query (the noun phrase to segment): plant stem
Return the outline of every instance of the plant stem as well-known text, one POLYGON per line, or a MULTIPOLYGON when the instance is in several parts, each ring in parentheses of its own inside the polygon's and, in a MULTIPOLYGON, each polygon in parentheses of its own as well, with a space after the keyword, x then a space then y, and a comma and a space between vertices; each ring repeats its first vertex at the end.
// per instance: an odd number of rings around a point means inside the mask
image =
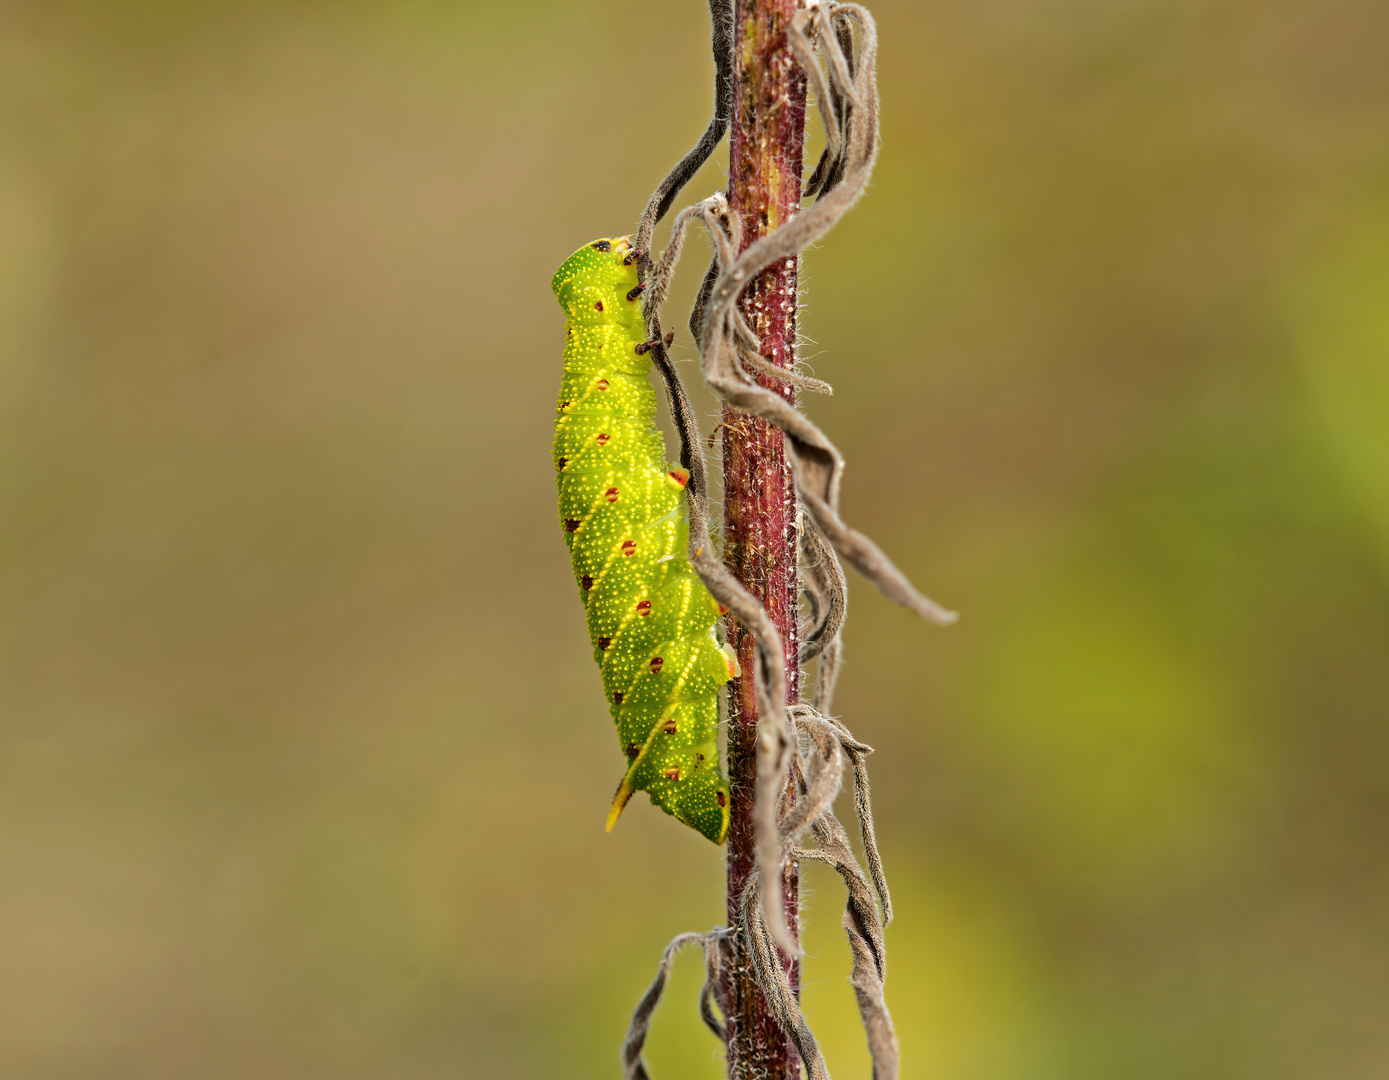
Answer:
MULTIPOLYGON (((742 222, 744 248, 797 213, 800 204, 806 92, 805 80, 788 46, 785 29, 795 10, 795 0, 737 0, 735 15, 733 114, 731 118, 729 203, 742 222)), ((786 655, 788 704, 798 696, 796 503, 793 481, 779 429, 724 405, 722 420, 726 560, 741 582, 763 603, 783 638, 786 655)), ((729 687, 728 761, 732 801, 728 845, 728 908, 730 925, 736 924, 740 897, 754 865, 752 806, 756 775, 757 704, 753 686, 754 644, 750 635, 730 616, 729 632, 743 672, 729 687)), ((731 1080, 793 1080, 800 1075, 799 1058, 771 1015, 735 938, 722 994, 728 1024, 727 1071, 731 1080)), ((740 305, 761 343, 760 354, 783 368, 795 360, 798 261, 793 257, 770 267, 749 286, 740 305)), ((787 916, 793 934, 798 930, 798 876, 793 862, 782 873, 787 916)), ((793 987, 799 985, 799 963, 783 957, 793 987)), ((793 390, 763 379, 763 383, 793 400, 793 390)))

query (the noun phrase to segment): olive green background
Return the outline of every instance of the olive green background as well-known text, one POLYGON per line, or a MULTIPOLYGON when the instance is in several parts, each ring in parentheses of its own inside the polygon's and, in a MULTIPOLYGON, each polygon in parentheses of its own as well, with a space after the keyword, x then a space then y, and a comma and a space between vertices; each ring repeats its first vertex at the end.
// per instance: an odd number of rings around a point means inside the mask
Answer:
MULTIPOLYGON (((581 242, 630 229, 649 190, 705 123, 709 75, 705 14, 697 0, 506 4, 5 0, 0 23, 0 1074, 17 1080, 612 1077, 625 1020, 669 936, 722 921, 720 851, 644 804, 603 835, 604 812, 621 772, 555 515, 549 445, 563 334, 549 275, 581 242)), ((868 197, 805 261, 804 355, 838 395, 808 405, 846 453, 845 512, 963 621, 947 631, 922 625, 854 581, 839 713, 871 745, 884 854, 897 899, 887 986, 912 1079, 1380 1078, 1389 1068, 1389 92, 1389 12, 1379 0, 883 0, 883 154, 868 197)), ((839 1078, 867 1078, 832 874, 808 869, 806 1003, 839 1078)), ((660 1080, 720 1075, 716 1046, 694 1019, 698 961, 684 960, 652 1034, 650 1060, 660 1080)), ((687 302, 703 256, 696 243, 676 303, 687 302)), ((693 200, 723 183, 712 164, 689 190, 693 200)))

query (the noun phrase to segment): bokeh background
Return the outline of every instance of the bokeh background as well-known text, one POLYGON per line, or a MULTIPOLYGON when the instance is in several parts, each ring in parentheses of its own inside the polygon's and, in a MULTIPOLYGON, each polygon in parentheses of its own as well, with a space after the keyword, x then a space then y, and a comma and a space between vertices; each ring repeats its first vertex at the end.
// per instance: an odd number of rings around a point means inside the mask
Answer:
MULTIPOLYGON (((649 190, 705 123, 710 69, 702 3, 235 0, 4 0, 0 24, 0 1074, 17 1080, 612 1077, 625 1021, 671 935, 723 921, 720 852, 644 804, 607 837, 601 827, 619 765, 553 510, 549 444, 563 330, 549 274, 581 242, 630 229, 649 190)), ((838 712, 872 745, 879 828, 900 914, 889 932, 889 990, 910 1078, 1370 1080, 1389 1068, 1389 11, 1380 0, 881 0, 884 153, 868 198, 805 261, 804 355, 838 395, 809 405, 849 458, 844 509, 963 621, 947 631, 924 626, 855 582, 838 712)), ((808 868, 806 1003, 838 1077, 867 1078, 832 874, 808 868)), ((721 1076, 717 1048, 695 1019, 698 960, 687 959, 656 1022, 648 1057, 667 1080, 721 1076)), ((688 189, 692 199, 723 185, 715 163, 688 189)))

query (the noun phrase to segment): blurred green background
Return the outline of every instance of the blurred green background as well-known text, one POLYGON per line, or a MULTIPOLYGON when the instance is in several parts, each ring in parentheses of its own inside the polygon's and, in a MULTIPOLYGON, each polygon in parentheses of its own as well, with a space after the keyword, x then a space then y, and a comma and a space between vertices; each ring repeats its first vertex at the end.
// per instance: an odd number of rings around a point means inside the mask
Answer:
MULTIPOLYGON (((672 934, 722 922, 721 853, 642 802, 606 837, 604 813, 620 769, 555 518, 549 444, 563 333, 548 277, 579 243, 631 228, 649 190, 704 125, 709 91, 706 15, 699 1, 538 3, 5 0, 0 23, 0 1075, 21 1080, 612 1077, 627 1016, 672 934)), ((964 613, 949 631, 924 626, 855 582, 838 713, 872 745, 880 834, 900 914, 889 932, 889 989, 908 1077, 977 1080, 1383 1078, 1389 1061, 1389 25, 1382 0, 881 0, 884 150, 870 195, 805 261, 804 356, 839 392, 808 405, 849 457, 844 508, 932 595, 964 613)), ((832 874, 808 868, 806 1004, 838 1078, 867 1078, 832 874)), ((721 1075, 716 1047, 694 1018, 698 961, 680 966, 648 1055, 664 1080, 721 1075)), ((714 164, 688 189, 691 201, 723 184, 714 164)), ((676 304, 687 303, 702 258, 695 247, 676 304)))

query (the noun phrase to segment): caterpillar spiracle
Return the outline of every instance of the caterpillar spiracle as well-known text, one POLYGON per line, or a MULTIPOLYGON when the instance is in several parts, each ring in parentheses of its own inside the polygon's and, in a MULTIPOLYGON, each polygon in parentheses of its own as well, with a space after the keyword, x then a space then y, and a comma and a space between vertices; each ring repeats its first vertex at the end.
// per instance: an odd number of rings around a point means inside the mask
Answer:
POLYGON ((688 559, 687 471, 665 461, 665 445, 653 422, 657 397, 647 377, 653 366, 645 341, 638 276, 628 237, 597 240, 572 254, 554 275, 551 286, 566 315, 566 341, 553 451, 559 494, 559 515, 586 613, 587 627, 627 766, 607 819, 609 831, 633 793, 646 790, 653 803, 718 844, 724 841, 729 821, 729 793, 718 755, 719 688, 738 672, 735 657, 714 635, 719 608, 688 559))

